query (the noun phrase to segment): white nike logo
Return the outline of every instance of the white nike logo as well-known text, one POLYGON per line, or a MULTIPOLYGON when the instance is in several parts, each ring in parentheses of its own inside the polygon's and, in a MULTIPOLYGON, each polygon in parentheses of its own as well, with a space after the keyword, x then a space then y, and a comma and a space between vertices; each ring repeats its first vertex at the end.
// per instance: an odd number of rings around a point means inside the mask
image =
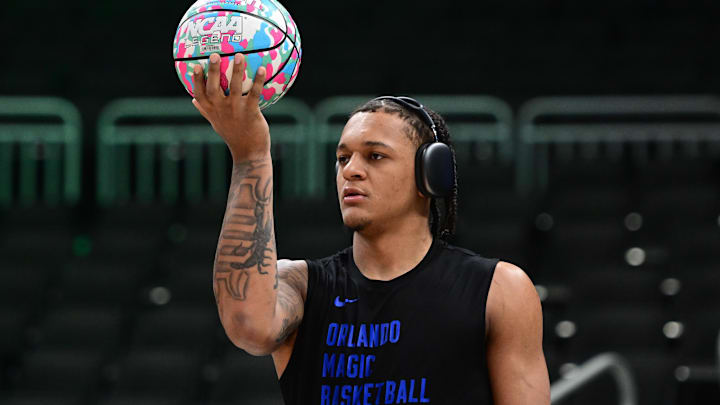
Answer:
POLYGON ((337 307, 342 307, 349 303, 353 303, 359 300, 357 299, 345 299, 344 302, 340 300, 340 298, 338 295, 335 299, 334 304, 337 307))

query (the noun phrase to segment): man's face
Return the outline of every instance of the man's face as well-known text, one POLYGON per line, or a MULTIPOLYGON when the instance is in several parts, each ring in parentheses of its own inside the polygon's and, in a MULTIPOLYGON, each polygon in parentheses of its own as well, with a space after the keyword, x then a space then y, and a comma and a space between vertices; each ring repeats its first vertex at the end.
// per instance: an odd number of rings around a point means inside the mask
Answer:
POLYGON ((381 229, 415 210, 422 210, 425 200, 418 191, 415 182, 414 161, 417 148, 410 138, 407 124, 398 116, 381 112, 357 113, 347 122, 338 145, 336 154, 339 164, 336 178, 337 190, 344 224, 353 230, 360 231, 371 226, 381 229))

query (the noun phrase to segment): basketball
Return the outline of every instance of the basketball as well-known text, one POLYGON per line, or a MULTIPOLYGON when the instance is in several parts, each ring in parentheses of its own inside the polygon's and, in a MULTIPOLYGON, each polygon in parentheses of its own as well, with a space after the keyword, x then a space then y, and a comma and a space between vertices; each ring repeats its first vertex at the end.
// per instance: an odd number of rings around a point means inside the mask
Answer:
POLYGON ((276 0, 201 0, 194 3, 183 16, 174 37, 173 56, 177 74, 182 84, 189 94, 194 97, 192 74, 195 65, 201 65, 207 78, 207 66, 210 54, 217 53, 221 56, 220 71, 220 84, 225 93, 229 95, 229 84, 232 79, 232 66, 235 53, 241 53, 245 55, 247 66, 242 88, 244 94, 249 91, 258 68, 264 66, 267 71, 267 76, 259 103, 262 110, 279 100, 291 87, 297 76, 302 56, 300 36, 296 24, 285 8, 276 0))

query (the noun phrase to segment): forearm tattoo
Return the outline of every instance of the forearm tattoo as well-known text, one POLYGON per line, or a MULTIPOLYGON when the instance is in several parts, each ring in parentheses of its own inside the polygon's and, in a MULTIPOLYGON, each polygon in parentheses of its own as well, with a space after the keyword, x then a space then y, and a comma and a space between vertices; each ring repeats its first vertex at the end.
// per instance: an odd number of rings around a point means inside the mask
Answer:
MULTIPOLYGON (((233 168, 232 178, 226 211, 216 255, 216 264, 214 270, 216 300, 219 304, 220 289, 225 289, 233 299, 244 301, 247 297, 247 290, 251 276, 255 271, 261 275, 267 275, 274 267, 275 243, 272 210, 272 196, 273 186, 271 160, 267 159, 236 163, 233 168)), ((276 270, 274 288, 278 288, 278 278, 276 270)))

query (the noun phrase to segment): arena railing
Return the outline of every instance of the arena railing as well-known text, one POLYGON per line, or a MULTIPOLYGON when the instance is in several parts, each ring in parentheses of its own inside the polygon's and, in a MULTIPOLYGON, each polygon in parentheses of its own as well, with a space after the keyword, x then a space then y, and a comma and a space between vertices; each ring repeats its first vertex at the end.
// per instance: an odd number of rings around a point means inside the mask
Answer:
MULTIPOLYGON (((151 202, 158 198, 171 204, 182 198, 191 203, 203 200, 225 201, 227 196, 230 161, 226 146, 222 139, 192 105, 190 99, 184 98, 122 99, 114 101, 101 112, 98 125, 98 173, 97 198, 102 205, 128 201, 151 202)), ((283 195, 302 196, 307 195, 307 156, 310 145, 307 139, 313 126, 313 113, 306 104, 296 99, 285 98, 263 112, 271 127, 272 152, 276 167, 275 178, 283 195)))
POLYGON ((616 382, 618 389, 618 403, 621 405, 637 405, 637 387, 629 364, 624 358, 615 353, 602 353, 592 358, 566 374, 559 380, 552 384, 551 389, 551 404, 556 405, 561 403, 573 394, 589 384, 605 373, 610 373, 616 382))
MULTIPOLYGON (((655 154, 672 158, 677 152, 675 143, 682 143, 681 153, 692 156, 707 152, 720 156, 720 99, 708 96, 659 96, 649 97, 627 96, 599 96, 595 97, 544 97, 528 101, 519 109, 516 127, 518 134, 518 154, 516 176, 516 186, 523 195, 536 190, 545 191, 549 182, 549 147, 579 145, 584 156, 596 156, 600 145, 606 146, 616 157, 628 145, 635 160, 647 159, 652 144, 656 148, 655 154), (703 142, 710 142, 710 148, 703 148, 703 142)), ((574 149, 564 148, 564 152, 572 154, 574 149)))
MULTIPOLYGON (((495 97, 478 95, 451 95, 444 96, 416 95, 417 100, 442 115, 450 128, 454 145, 476 143, 490 146, 489 150, 497 155, 498 160, 510 163, 513 158, 513 144, 512 133, 513 117, 512 110, 506 102, 495 97)), ((375 96, 342 96, 329 98, 322 101, 315 108, 317 126, 317 144, 318 156, 313 156, 311 170, 312 190, 315 195, 324 196, 330 184, 334 183, 331 177, 334 171, 335 149, 345 123, 353 110, 374 97, 375 96)), ((455 147, 459 162, 463 159, 465 154, 471 153, 470 148, 455 147)))
POLYGON ((0 97, 0 206, 8 206, 16 202, 26 206, 40 201, 48 205, 66 204, 71 205, 79 201, 81 190, 82 129, 80 113, 72 103, 63 99, 52 97, 0 97), (17 196, 13 190, 13 184, 17 177, 17 196))

